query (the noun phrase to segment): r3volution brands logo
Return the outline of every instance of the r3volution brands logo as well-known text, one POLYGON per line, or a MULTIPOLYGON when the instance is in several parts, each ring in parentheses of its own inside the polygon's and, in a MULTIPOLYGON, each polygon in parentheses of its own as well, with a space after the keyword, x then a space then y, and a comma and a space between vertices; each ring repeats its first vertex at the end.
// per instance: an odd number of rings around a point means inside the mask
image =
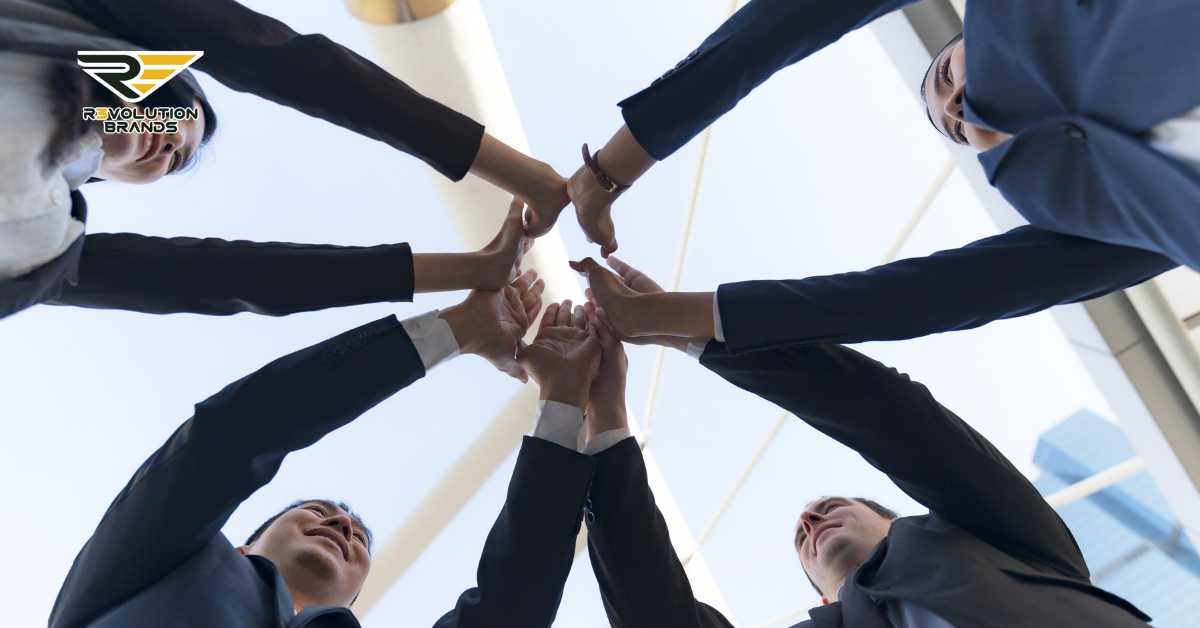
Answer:
POLYGON ((100 122, 104 133, 176 133, 179 121, 199 119, 199 110, 195 107, 145 107, 137 105, 203 56, 203 51, 77 51, 77 61, 81 69, 120 99, 132 106, 118 107, 83 107, 83 120, 100 122))

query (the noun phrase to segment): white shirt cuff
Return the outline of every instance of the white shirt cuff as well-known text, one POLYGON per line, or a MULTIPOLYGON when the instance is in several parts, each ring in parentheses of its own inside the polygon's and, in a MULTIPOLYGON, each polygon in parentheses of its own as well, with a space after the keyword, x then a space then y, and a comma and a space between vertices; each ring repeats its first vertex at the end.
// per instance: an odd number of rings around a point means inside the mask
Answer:
POLYGON ((712 302, 714 326, 714 339, 720 342, 725 342, 725 338, 719 305, 718 292, 714 292, 712 302))
POLYGON ((403 320, 401 324, 407 333, 418 353, 427 373, 439 364, 460 354, 460 348, 448 323, 439 317, 440 310, 434 310, 423 315, 403 320))
POLYGON ((582 449, 581 453, 588 455, 594 455, 604 451, 624 440, 631 437, 630 429, 626 428, 620 428, 609 430, 593 436, 582 449))
POLYGON ((538 407, 538 416, 531 436, 559 445, 572 451, 580 451, 581 432, 584 421, 583 410, 577 407, 559 402, 548 400, 540 400, 538 407))

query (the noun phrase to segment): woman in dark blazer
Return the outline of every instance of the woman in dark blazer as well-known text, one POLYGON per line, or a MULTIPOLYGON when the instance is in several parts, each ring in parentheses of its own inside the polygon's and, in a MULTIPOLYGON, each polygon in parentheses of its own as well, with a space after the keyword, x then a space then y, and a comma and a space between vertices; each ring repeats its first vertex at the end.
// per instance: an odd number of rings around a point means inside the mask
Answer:
MULTIPOLYGON (((721 315, 735 319, 756 317, 754 326, 725 325, 753 331, 728 343, 736 350, 815 341, 852 342, 906 338, 970 327, 1100 295, 1135 284, 1181 264, 1200 269, 1200 73, 1193 35, 1200 27, 1200 4, 1187 0, 1134 3, 1088 2, 1000 2, 975 0, 967 3, 964 39, 954 41, 938 54, 921 82, 928 116, 937 130, 958 143, 973 146, 990 181, 1031 224, 960 248, 853 273, 786 281, 755 281, 723 285, 719 291, 721 315)), ((912 0, 751 0, 682 61, 643 90, 619 103, 626 123, 595 156, 585 153, 585 163, 568 183, 581 225, 606 256, 617 248, 609 207, 615 199, 658 160, 667 158, 778 71, 912 0)), ((551 225, 558 215, 554 211, 530 220, 535 234, 551 225)))
POLYGON ((195 66, 234 89, 250 92, 384 142, 423 160, 454 181, 473 171, 533 207, 563 206, 567 201, 564 182, 547 164, 530 158, 487 135, 477 122, 421 95, 357 54, 319 35, 299 35, 285 25, 230 0, 180 0, 167 3, 138 0, 10 0, 0 4, 0 68, 5 72, 6 96, 34 106, 27 116, 6 120, 0 174, 0 319, 40 302, 163 313, 231 314, 246 311, 274 315, 369 302, 410 300, 414 291, 501 287, 507 280, 521 234, 506 234, 480 252, 455 256, 414 256, 406 244, 359 247, 148 237, 132 234, 83 234, 88 210, 79 186, 90 176, 144 184, 181 170, 216 129, 216 111, 188 71, 163 86, 145 105, 199 107, 199 120, 182 124, 178 134, 103 136, 80 119, 81 105, 105 104, 99 86, 78 69, 75 57, 80 50, 204 50, 195 66), (314 90, 308 86, 323 82, 331 89, 314 90))

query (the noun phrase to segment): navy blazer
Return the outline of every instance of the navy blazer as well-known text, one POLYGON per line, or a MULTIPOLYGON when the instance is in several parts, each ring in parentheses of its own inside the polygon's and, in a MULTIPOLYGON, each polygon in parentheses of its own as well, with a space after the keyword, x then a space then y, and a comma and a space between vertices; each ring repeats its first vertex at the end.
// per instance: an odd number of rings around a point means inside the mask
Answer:
MULTIPOLYGON (((804 318, 814 326, 761 324, 762 333, 730 340, 737 350, 808 341, 900 338, 971 326, 1121 289, 1181 263, 1200 270, 1200 174, 1149 146, 1145 136, 1155 125, 1200 107, 1200 58, 1187 45, 1200 30, 1200 5, 1193 0, 1130 2, 969 0, 965 21, 968 71, 965 112, 972 123, 1014 134, 1014 138, 978 156, 991 182, 1043 236, 1026 227, 988 240, 988 244, 827 280, 780 282, 722 291, 721 310, 753 307, 751 299, 764 299, 772 305, 794 300, 830 308, 804 318), (874 311, 905 319, 890 325, 837 320, 842 313, 874 311), (905 313, 892 312, 898 291, 910 295, 905 313), (1097 243, 1085 247, 1080 237, 1097 243), (951 317, 934 310, 951 309, 951 317)), ((776 72, 882 15, 910 4, 911 0, 751 0, 673 69, 645 89, 620 103, 626 122, 641 145, 656 158, 665 159, 776 72)))
POLYGON ((989 441, 933 398, 928 389, 906 375, 847 348, 834 345, 789 347, 736 354, 713 340, 700 357, 703 365, 733 384, 783 408, 821 432, 852 449, 914 499, 929 509, 929 515, 898 518, 867 561, 849 574, 839 602, 810 610, 811 620, 798 625, 816 628, 890 628, 886 604, 899 599, 931 610, 955 626, 1003 627, 1052 625, 1061 628, 1146 628, 1149 618, 1129 602, 1091 584, 1089 570, 1070 530, 1035 488, 989 441))
POLYGON ((276 360, 196 405, 195 412, 141 467, 118 495, 75 560, 50 613, 49 628, 128 628, 132 626, 169 626, 183 628, 301 628, 358 628, 354 615, 347 608, 311 608, 293 616, 290 592, 269 559, 241 556, 220 531, 236 507, 273 478, 288 453, 307 447, 425 375, 422 360, 396 317, 386 317, 276 360))

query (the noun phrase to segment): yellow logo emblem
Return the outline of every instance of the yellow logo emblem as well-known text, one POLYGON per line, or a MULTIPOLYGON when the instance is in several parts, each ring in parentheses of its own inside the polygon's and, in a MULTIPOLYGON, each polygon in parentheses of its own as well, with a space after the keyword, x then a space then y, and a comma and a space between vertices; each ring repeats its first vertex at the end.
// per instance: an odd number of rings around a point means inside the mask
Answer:
POLYGON ((152 94, 163 85, 203 56, 202 51, 79 51, 77 58, 79 66, 89 75, 122 100, 131 104, 140 102, 152 94))

